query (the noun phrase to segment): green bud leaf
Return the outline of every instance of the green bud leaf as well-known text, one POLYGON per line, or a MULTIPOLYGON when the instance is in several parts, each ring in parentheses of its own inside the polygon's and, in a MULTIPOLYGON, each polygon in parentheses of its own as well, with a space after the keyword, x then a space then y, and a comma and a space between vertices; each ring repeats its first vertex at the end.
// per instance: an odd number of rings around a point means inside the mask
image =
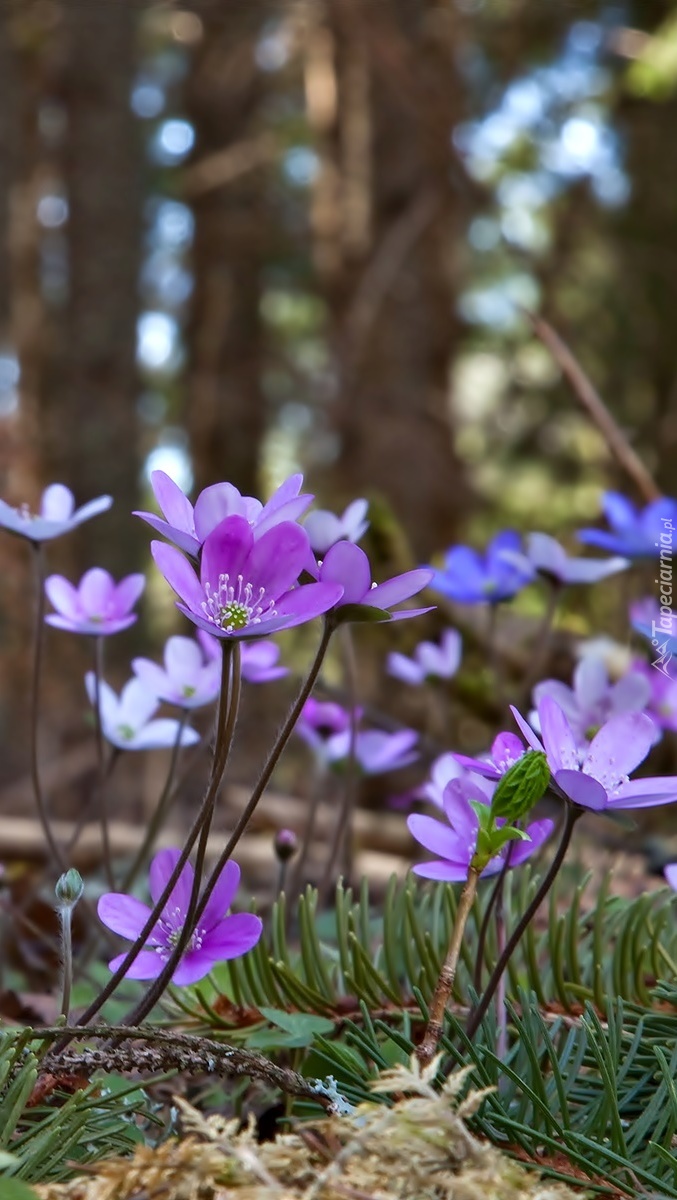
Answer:
POLYGON ((491 810, 495 818, 501 817, 513 822, 527 815, 537 802, 545 794, 550 778, 550 772, 545 753, 528 751, 513 764, 499 782, 492 800, 491 810))
POLYGON ((350 623, 378 623, 392 620, 391 612, 369 605, 352 603, 342 605, 331 614, 331 618, 335 625, 350 623))

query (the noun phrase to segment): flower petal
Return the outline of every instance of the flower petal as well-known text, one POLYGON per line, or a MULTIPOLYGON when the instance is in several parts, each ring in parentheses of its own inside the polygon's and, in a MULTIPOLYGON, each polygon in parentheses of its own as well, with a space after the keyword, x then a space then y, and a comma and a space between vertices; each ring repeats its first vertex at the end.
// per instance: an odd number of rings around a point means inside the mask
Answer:
POLYGON ((223 918, 231 906, 239 885, 241 872, 237 863, 231 860, 225 864, 206 905, 200 921, 201 928, 208 932, 223 918))
POLYGON ((322 582, 332 582, 341 584, 343 588, 342 604, 366 602, 371 604, 371 570, 368 558, 363 550, 350 542, 339 541, 327 551, 320 570, 320 578, 322 582))
MULTIPOLYGON (((176 910, 176 921, 170 921, 173 928, 180 928, 188 911, 194 879, 194 871, 189 861, 182 869, 179 877, 163 908, 163 918, 167 921, 176 910)), ((181 856, 181 852, 175 848, 168 848, 160 851, 154 856, 149 869, 149 888, 153 904, 157 904, 181 856)))
POLYGON ((168 523, 179 531, 189 534, 194 534, 195 530, 193 507, 182 490, 169 475, 160 470, 156 470, 151 473, 151 485, 156 499, 160 508, 168 523))
POLYGON ((469 853, 467 841, 446 824, 432 817, 421 814, 412 814, 407 819, 407 826, 414 839, 428 851, 445 859, 450 862, 463 867, 467 875, 468 866, 475 848, 469 853))
POLYGON ((247 561, 247 578, 253 585, 265 588, 266 594, 275 597, 280 596, 294 586, 303 568, 308 552, 308 538, 302 527, 292 522, 286 521, 274 525, 260 536, 254 543, 247 561))
POLYGON ((97 910, 100 920, 110 929, 117 934, 132 941, 136 940, 151 914, 151 909, 135 897, 120 893, 106 893, 99 898, 97 905, 97 910))
POLYGON ((88 617, 106 616, 110 608, 115 589, 115 583, 110 573, 100 568, 95 567, 87 571, 80 581, 78 592, 82 611, 88 617))
POLYGON ((201 547, 199 541, 193 536, 178 529, 154 514, 142 511, 134 511, 133 515, 141 518, 157 532, 185 552, 194 557, 198 555, 201 547))
POLYGON ((202 605, 205 600, 205 592, 192 566, 181 552, 173 546, 161 542, 153 541, 151 545, 151 552, 157 566, 171 587, 191 611, 202 614, 202 605))
POLYGON ((433 571, 426 568, 419 568, 396 576, 388 580, 372 589, 364 601, 377 608, 388 609, 394 605, 413 596, 429 585, 434 575, 433 571))
POLYGON ((45 592, 53 607, 62 615, 76 619, 81 615, 78 592, 71 582, 61 575, 52 575, 45 580, 45 592))
POLYGON ((217 925, 213 926, 205 936, 203 943, 204 951, 215 961, 221 961, 245 954, 259 942, 263 928, 261 919, 256 915, 248 913, 240 913, 224 917, 217 925))
POLYGON ((598 811, 606 809, 608 802, 607 792, 599 781, 578 770, 568 769, 563 769, 555 772, 553 777, 556 783, 564 794, 575 803, 582 807, 598 811))
POLYGON ((140 573, 134 573, 122 579, 117 586, 115 590, 115 604, 117 611, 122 613, 129 612, 135 604, 143 592, 146 584, 146 580, 144 575, 140 573))
POLYGON ((550 767, 553 773, 560 770, 578 770, 580 765, 576 741, 571 728, 562 710, 550 697, 546 696, 539 705, 538 713, 541 735, 550 767))
POLYGON ((591 743, 581 769, 586 773, 599 780, 610 792, 642 762, 655 742, 656 729, 650 718, 642 711, 615 715, 600 729, 591 743))
MULTIPOLYGON (((165 964, 167 958, 154 950, 143 950, 137 956, 124 976, 128 979, 146 980, 155 978, 159 975, 165 964)), ((127 953, 122 953, 111 960, 108 965, 111 971, 115 972, 125 959, 127 953)))
POLYGON ((228 517, 236 515, 246 519, 246 507, 241 494, 235 486, 226 482, 212 485, 204 489, 197 498, 194 511, 195 531, 199 540, 202 544, 209 534, 224 520, 228 517))
MULTIPOLYGON (((203 589, 208 582, 214 591, 218 590, 219 579, 222 574, 228 574, 232 584, 236 584, 238 575, 245 575, 248 557, 254 542, 251 527, 244 517, 235 515, 224 518, 210 533, 203 544, 200 577, 203 589)), ((244 582, 255 582, 247 577, 244 582)))

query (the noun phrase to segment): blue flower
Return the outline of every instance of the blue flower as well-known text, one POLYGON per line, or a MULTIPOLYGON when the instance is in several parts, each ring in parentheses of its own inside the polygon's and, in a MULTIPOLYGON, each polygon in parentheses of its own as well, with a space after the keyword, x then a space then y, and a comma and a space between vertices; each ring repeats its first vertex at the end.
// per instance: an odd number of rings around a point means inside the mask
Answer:
POLYGON ((677 527, 677 501, 664 497, 654 501, 642 509, 637 508, 623 495, 610 491, 603 494, 602 509, 612 531, 589 528, 579 531, 578 538, 583 543, 601 548, 609 552, 633 558, 651 558, 660 556, 661 547, 672 548, 673 534, 677 527))
POLYGON ((514 560, 521 552, 521 539, 516 532, 508 530, 500 533, 490 542, 484 557, 468 546, 455 546, 448 551, 443 570, 436 571, 430 586, 451 599, 461 603, 500 602, 511 598, 532 580, 534 573, 531 565, 521 560, 518 564, 514 560))

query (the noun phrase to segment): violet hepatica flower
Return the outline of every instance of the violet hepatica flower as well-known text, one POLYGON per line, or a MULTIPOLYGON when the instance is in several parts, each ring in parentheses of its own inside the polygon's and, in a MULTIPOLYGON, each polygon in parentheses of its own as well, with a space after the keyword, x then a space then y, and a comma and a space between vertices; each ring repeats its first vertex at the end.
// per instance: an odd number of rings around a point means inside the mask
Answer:
MULTIPOLYGON (((311 747, 319 760, 329 766, 338 766, 349 758, 352 746, 356 762, 364 774, 373 775, 400 768, 410 764, 418 758, 414 748, 418 740, 418 734, 412 730, 404 729, 391 734, 380 730, 356 730, 353 736, 350 712, 339 705, 331 702, 323 703, 310 698, 305 704, 295 730, 311 747)), ((361 709, 356 709, 355 722, 360 721, 362 714, 361 709)))
MULTIPOLYGON (((240 882, 240 868, 230 860, 225 866, 172 976, 172 982, 179 986, 193 984, 205 977, 217 963, 244 955, 258 943, 262 931, 262 923, 259 917, 249 913, 227 915, 240 882)), ((141 950, 125 976, 130 979, 149 980, 160 974, 178 941, 188 912, 194 879, 193 869, 188 862, 181 872, 156 924, 149 935, 146 949, 141 950)), ((135 942, 150 915, 151 909, 136 898, 122 893, 106 893, 99 899, 97 909, 102 923, 122 937, 135 942)), ((167 849, 159 852, 152 860, 149 873, 149 887, 153 905, 159 899, 180 857, 179 849, 167 849)), ((109 962, 110 971, 115 971, 125 958, 124 952, 109 962)))
POLYGON ((39 512, 34 515, 25 503, 18 508, 12 507, 4 501, 0 499, 0 527, 5 529, 34 543, 50 540, 67 533, 85 521, 109 509, 112 504, 112 497, 104 494, 76 510, 73 493, 64 484, 56 483, 46 488, 42 495, 39 512))
POLYGON ((526 748, 518 736, 510 732, 502 732, 497 735, 487 756, 483 758, 475 758, 457 754, 452 755, 461 768, 480 775, 486 779, 496 782, 526 753, 526 748))
POLYGON ((646 777, 631 781, 627 777, 645 758, 656 739, 656 728, 646 712, 631 712, 612 716, 601 728, 589 744, 581 748, 563 711, 551 697, 545 695, 537 709, 542 742, 515 708, 512 712, 530 747, 546 754, 552 777, 561 792, 577 805, 597 811, 642 808, 677 801, 677 777, 646 777))
POLYGON ((431 570, 420 568, 403 573, 377 585, 371 582, 371 569, 367 555, 355 544, 343 541, 336 544, 328 551, 319 568, 319 578, 322 583, 342 586, 342 594, 335 608, 337 614, 349 606, 351 611, 350 620, 400 620, 430 612, 433 606, 395 611, 388 611, 395 605, 410 598, 428 585, 434 574, 431 570), (359 609, 366 610, 360 615, 359 609))
POLYGON ((649 714, 653 721, 662 728, 677 731, 677 676, 671 674, 669 667, 665 670, 657 670, 654 665, 643 662, 635 664, 634 672, 641 672, 647 683, 650 694, 650 699, 647 706, 649 714))
POLYGON ((304 527, 308 535, 312 550, 321 557, 334 545, 340 541, 358 542, 369 526, 369 522, 365 519, 369 502, 365 499, 357 499, 348 506, 340 517, 327 510, 315 510, 305 518, 304 527))
POLYGON ((439 646, 427 640, 418 644, 411 659, 398 652, 390 652, 387 661, 387 669, 390 674, 404 682, 417 686, 421 685, 426 679, 434 677, 450 680, 456 673, 460 664, 462 651, 461 635, 455 630, 449 629, 443 633, 439 646))
POLYGON ((630 566, 630 561, 623 557, 614 557, 604 560, 569 556, 562 545, 554 538, 543 533, 532 533, 527 536, 526 555, 511 556, 516 565, 529 566, 534 571, 558 586, 562 586, 597 582, 630 566))
MULTIPOLYGON (((442 805, 447 824, 435 818, 420 814, 413 814, 406 819, 410 833, 424 848, 438 857, 434 860, 416 865, 413 869, 414 873, 425 878, 450 882, 463 882, 467 879, 471 863, 476 852, 480 823, 476 805, 489 805, 489 800, 475 782, 467 778, 450 780, 444 792, 442 805)), ((497 874, 503 867, 510 846, 510 868, 520 865, 540 848, 552 831, 554 823, 551 819, 533 821, 524 828, 529 840, 510 842, 488 862, 481 873, 485 875, 497 874)), ((499 820, 495 823, 499 828, 504 822, 499 820)))
MULTIPOLYGON (((611 683, 603 660, 595 655, 585 655, 575 667, 572 688, 556 680, 545 680, 536 685, 533 691, 533 700, 536 707, 544 697, 549 696, 557 703, 564 714, 580 746, 591 740, 597 730, 613 715, 628 712, 641 712, 649 707, 651 699, 651 686, 646 676, 637 670, 628 671, 617 683, 611 683)), ((530 723, 539 730, 537 713, 530 715, 530 723)), ((656 737, 661 736, 656 729, 656 737)))
POLYGON ((645 598, 634 603, 630 607, 630 618, 632 626, 635 630, 650 641, 655 649, 659 650, 660 654, 669 660, 672 655, 677 655, 677 613, 673 612, 670 604, 660 605, 655 598, 645 598))
POLYGON ((198 640, 182 636, 172 636, 167 640, 164 651, 162 667, 146 658, 135 658, 132 663, 134 673, 149 693, 166 702, 187 710, 193 709, 213 703, 219 695, 221 682, 221 648, 220 643, 199 629, 198 640))
POLYGON ((677 501, 664 496, 640 509, 620 493, 610 491, 603 493, 602 502, 603 511, 612 532, 593 528, 581 529, 577 536, 581 542, 630 558, 655 558, 660 556, 662 545, 661 535, 664 535, 665 545, 672 548, 674 532, 677 528, 677 501))
POLYGON ((131 610, 145 588, 145 577, 141 574, 132 574, 117 583, 108 572, 100 568, 92 568, 84 574, 77 588, 61 575, 50 575, 45 582, 45 591, 56 612, 46 616, 45 621, 52 626, 75 633, 99 636, 112 635, 131 626, 138 618, 131 610))
POLYGON ((532 566, 521 556, 522 542, 517 532, 508 530, 500 533, 490 542, 484 556, 468 546, 460 545, 452 547, 447 553, 443 569, 435 571, 431 587, 454 601, 470 604, 485 602, 496 603, 510 599, 533 579, 534 573, 532 566), (511 560, 514 556, 518 559, 517 563, 511 560))
POLYGON ((163 542, 151 542, 152 554, 159 569, 179 597, 178 607, 194 624, 217 637, 251 639, 300 624, 325 612, 340 600, 343 588, 336 582, 322 582, 296 586, 297 580, 307 561, 309 550, 307 535, 299 525, 288 521, 275 524, 257 538, 245 517, 234 515, 220 522, 205 539, 202 550, 199 574, 178 549, 163 542))
POLYGON ((250 683, 266 683, 283 677, 288 674, 288 669, 279 663, 280 649, 276 643, 266 640, 259 640, 243 644, 241 650, 241 671, 243 679, 250 683))
MULTIPOLYGON (((431 766, 428 780, 416 790, 414 798, 425 800, 439 808, 443 808, 444 793, 447 786, 453 779, 466 779, 469 773, 467 769, 457 760, 455 753, 447 752, 436 759, 431 766)), ((476 774, 472 782, 481 789, 488 801, 492 797, 497 782, 476 774)))
POLYGON ((280 486, 265 505, 253 497, 242 496, 237 488, 226 482, 212 485, 201 492, 193 506, 178 485, 163 471, 154 471, 151 476, 151 486, 165 519, 148 512, 134 512, 158 532, 190 555, 197 557, 206 538, 227 517, 238 516, 247 521, 257 538, 279 523, 298 520, 314 498, 310 495, 299 495, 304 477, 300 474, 293 475, 280 486))
MULTIPOLYGON (((102 732, 108 742, 119 750, 146 750, 173 747, 180 735, 179 744, 183 747, 192 745, 199 741, 199 733, 188 727, 181 728, 178 720, 165 718, 152 719, 160 704, 159 699, 139 678, 134 678, 125 685, 119 697, 104 680, 99 680, 99 702, 102 732)), ((92 707, 96 706, 96 680, 94 672, 88 672, 85 677, 86 690, 92 707)))
POLYGON ((677 863, 670 863, 665 866, 664 871, 664 875, 668 884, 673 890, 677 891, 677 863))

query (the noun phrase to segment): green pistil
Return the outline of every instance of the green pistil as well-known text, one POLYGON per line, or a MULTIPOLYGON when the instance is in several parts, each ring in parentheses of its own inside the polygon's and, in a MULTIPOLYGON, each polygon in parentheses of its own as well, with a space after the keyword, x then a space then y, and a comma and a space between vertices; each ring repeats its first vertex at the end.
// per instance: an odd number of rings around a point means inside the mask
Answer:
POLYGON ((249 609, 244 605, 234 600, 227 603, 221 610, 221 626, 225 629, 243 629, 249 624, 249 609))

